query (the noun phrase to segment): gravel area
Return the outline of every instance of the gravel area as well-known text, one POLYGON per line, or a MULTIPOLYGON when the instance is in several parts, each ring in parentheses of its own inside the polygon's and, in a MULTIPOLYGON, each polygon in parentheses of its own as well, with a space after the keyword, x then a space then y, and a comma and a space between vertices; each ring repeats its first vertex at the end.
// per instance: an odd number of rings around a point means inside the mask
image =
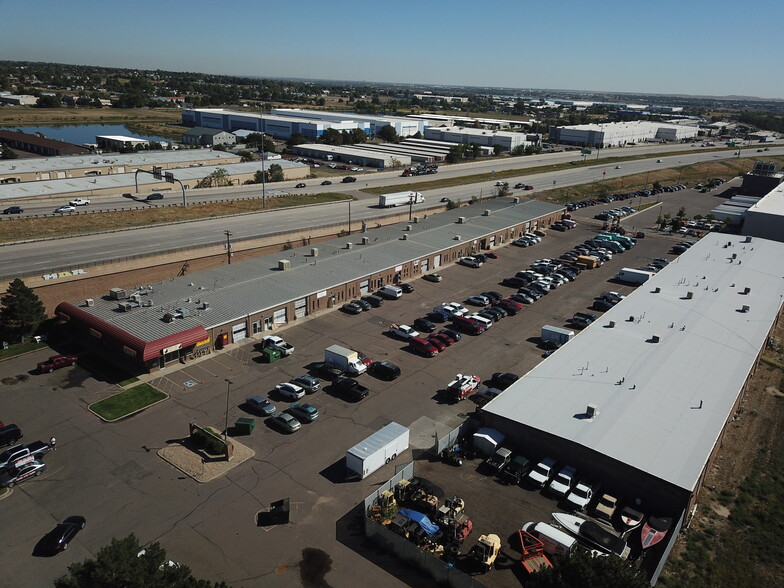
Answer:
POLYGON ((235 449, 231 460, 227 461, 221 457, 212 456, 194 445, 189 438, 184 438, 161 449, 157 452, 160 457, 184 473, 200 483, 206 483, 222 475, 251 458, 255 455, 255 451, 233 439, 230 440, 235 449))

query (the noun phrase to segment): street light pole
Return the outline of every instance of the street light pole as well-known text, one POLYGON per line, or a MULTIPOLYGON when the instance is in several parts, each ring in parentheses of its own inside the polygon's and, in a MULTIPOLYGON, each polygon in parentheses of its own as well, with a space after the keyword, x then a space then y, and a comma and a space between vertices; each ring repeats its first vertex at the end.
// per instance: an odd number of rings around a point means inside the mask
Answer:
POLYGON ((226 411, 225 417, 224 440, 225 441, 227 440, 228 426, 228 418, 230 395, 230 388, 233 383, 230 379, 226 378, 225 380, 227 383, 226 411))
POLYGON ((348 200, 348 234, 351 235, 351 201, 353 197, 348 200))

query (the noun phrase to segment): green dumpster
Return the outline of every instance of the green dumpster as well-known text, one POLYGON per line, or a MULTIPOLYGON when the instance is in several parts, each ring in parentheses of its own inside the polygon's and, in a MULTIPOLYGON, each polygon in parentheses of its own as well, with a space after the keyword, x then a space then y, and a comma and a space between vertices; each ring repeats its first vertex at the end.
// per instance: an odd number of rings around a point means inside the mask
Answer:
POLYGON ((280 351, 270 348, 266 348, 262 351, 264 358, 265 362, 270 363, 279 360, 281 356, 280 351))
POLYGON ((253 432, 255 425, 255 419, 251 418, 240 418, 235 421, 235 430, 237 434, 242 435, 249 435, 253 432))

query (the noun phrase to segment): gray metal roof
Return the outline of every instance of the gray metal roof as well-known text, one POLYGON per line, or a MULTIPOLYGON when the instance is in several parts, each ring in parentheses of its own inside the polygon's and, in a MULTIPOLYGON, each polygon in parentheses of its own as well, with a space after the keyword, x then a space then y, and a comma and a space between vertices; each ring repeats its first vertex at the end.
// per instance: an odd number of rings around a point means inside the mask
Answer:
POLYGON ((250 314, 275 307, 410 261, 417 260, 455 245, 455 234, 467 243, 491 233, 543 215, 562 210, 561 206, 533 200, 513 204, 510 199, 498 199, 441 213, 411 225, 412 231, 405 230, 408 222, 387 226, 317 244, 319 254, 316 258, 310 256, 311 247, 302 247, 153 284, 151 292, 142 297, 143 301, 152 300, 154 305, 125 312, 118 311, 118 302, 97 297, 105 293, 95 293, 95 305, 84 310, 148 342, 201 325, 206 329, 244 319, 250 314), (190 310, 191 316, 168 324, 161 320, 164 314, 181 307, 190 310), (292 268, 283 272, 276 268, 280 259, 289 259, 292 268), (211 307, 203 311, 199 303, 207 301, 211 307), (466 217, 466 224, 456 223, 460 216, 466 217), (493 211, 489 216, 482 216, 484 209, 493 211), (367 237, 370 243, 362 245, 362 237, 367 237), (348 241, 353 244, 352 250, 345 247, 348 241))
POLYGON ((41 158, 24 158, 12 160, 0 160, 0 176, 27 173, 62 171, 107 166, 136 168, 162 164, 174 165, 181 164, 186 165, 206 160, 212 160, 225 158, 228 162, 238 159, 235 154, 203 149, 184 149, 176 150, 146 151, 142 153, 130 154, 109 153, 41 158))
POLYGON ((518 381, 484 408, 485 412, 496 414, 582 445, 683 488, 694 489, 752 368, 781 309, 784 285, 781 268, 784 244, 767 240, 711 233, 518 381), (585 418, 587 404, 598 405, 598 417, 585 418))
POLYGON ((359 459, 366 459, 380 449, 386 446, 392 441, 396 439, 409 429, 395 422, 391 422, 377 432, 351 448, 347 451, 359 459))

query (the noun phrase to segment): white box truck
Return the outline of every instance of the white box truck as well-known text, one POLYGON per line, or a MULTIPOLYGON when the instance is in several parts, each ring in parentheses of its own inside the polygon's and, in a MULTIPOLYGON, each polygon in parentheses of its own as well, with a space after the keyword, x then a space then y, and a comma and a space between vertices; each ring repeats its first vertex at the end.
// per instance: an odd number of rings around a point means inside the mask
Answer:
POLYGON ((378 206, 383 208, 400 206, 404 205, 423 203, 425 199, 421 193, 412 191, 405 191, 394 193, 379 195, 379 202, 378 206))
POLYGON ((394 459, 409 447, 409 429, 395 422, 391 422, 375 433, 353 447, 346 452, 346 466, 350 475, 355 475, 363 479, 394 459))
POLYGON ((615 277, 614 279, 627 283, 638 285, 647 282, 654 274, 654 272, 629 268, 622 268, 615 277))
POLYGON ((332 367, 336 367, 349 374, 355 376, 365 373, 367 367, 359 358, 358 352, 346 348, 339 345, 332 345, 325 350, 325 358, 324 363, 332 367))
POLYGON ((548 325, 544 325, 541 330, 541 341, 554 341, 559 344, 562 345, 575 336, 574 331, 567 329, 548 325))

